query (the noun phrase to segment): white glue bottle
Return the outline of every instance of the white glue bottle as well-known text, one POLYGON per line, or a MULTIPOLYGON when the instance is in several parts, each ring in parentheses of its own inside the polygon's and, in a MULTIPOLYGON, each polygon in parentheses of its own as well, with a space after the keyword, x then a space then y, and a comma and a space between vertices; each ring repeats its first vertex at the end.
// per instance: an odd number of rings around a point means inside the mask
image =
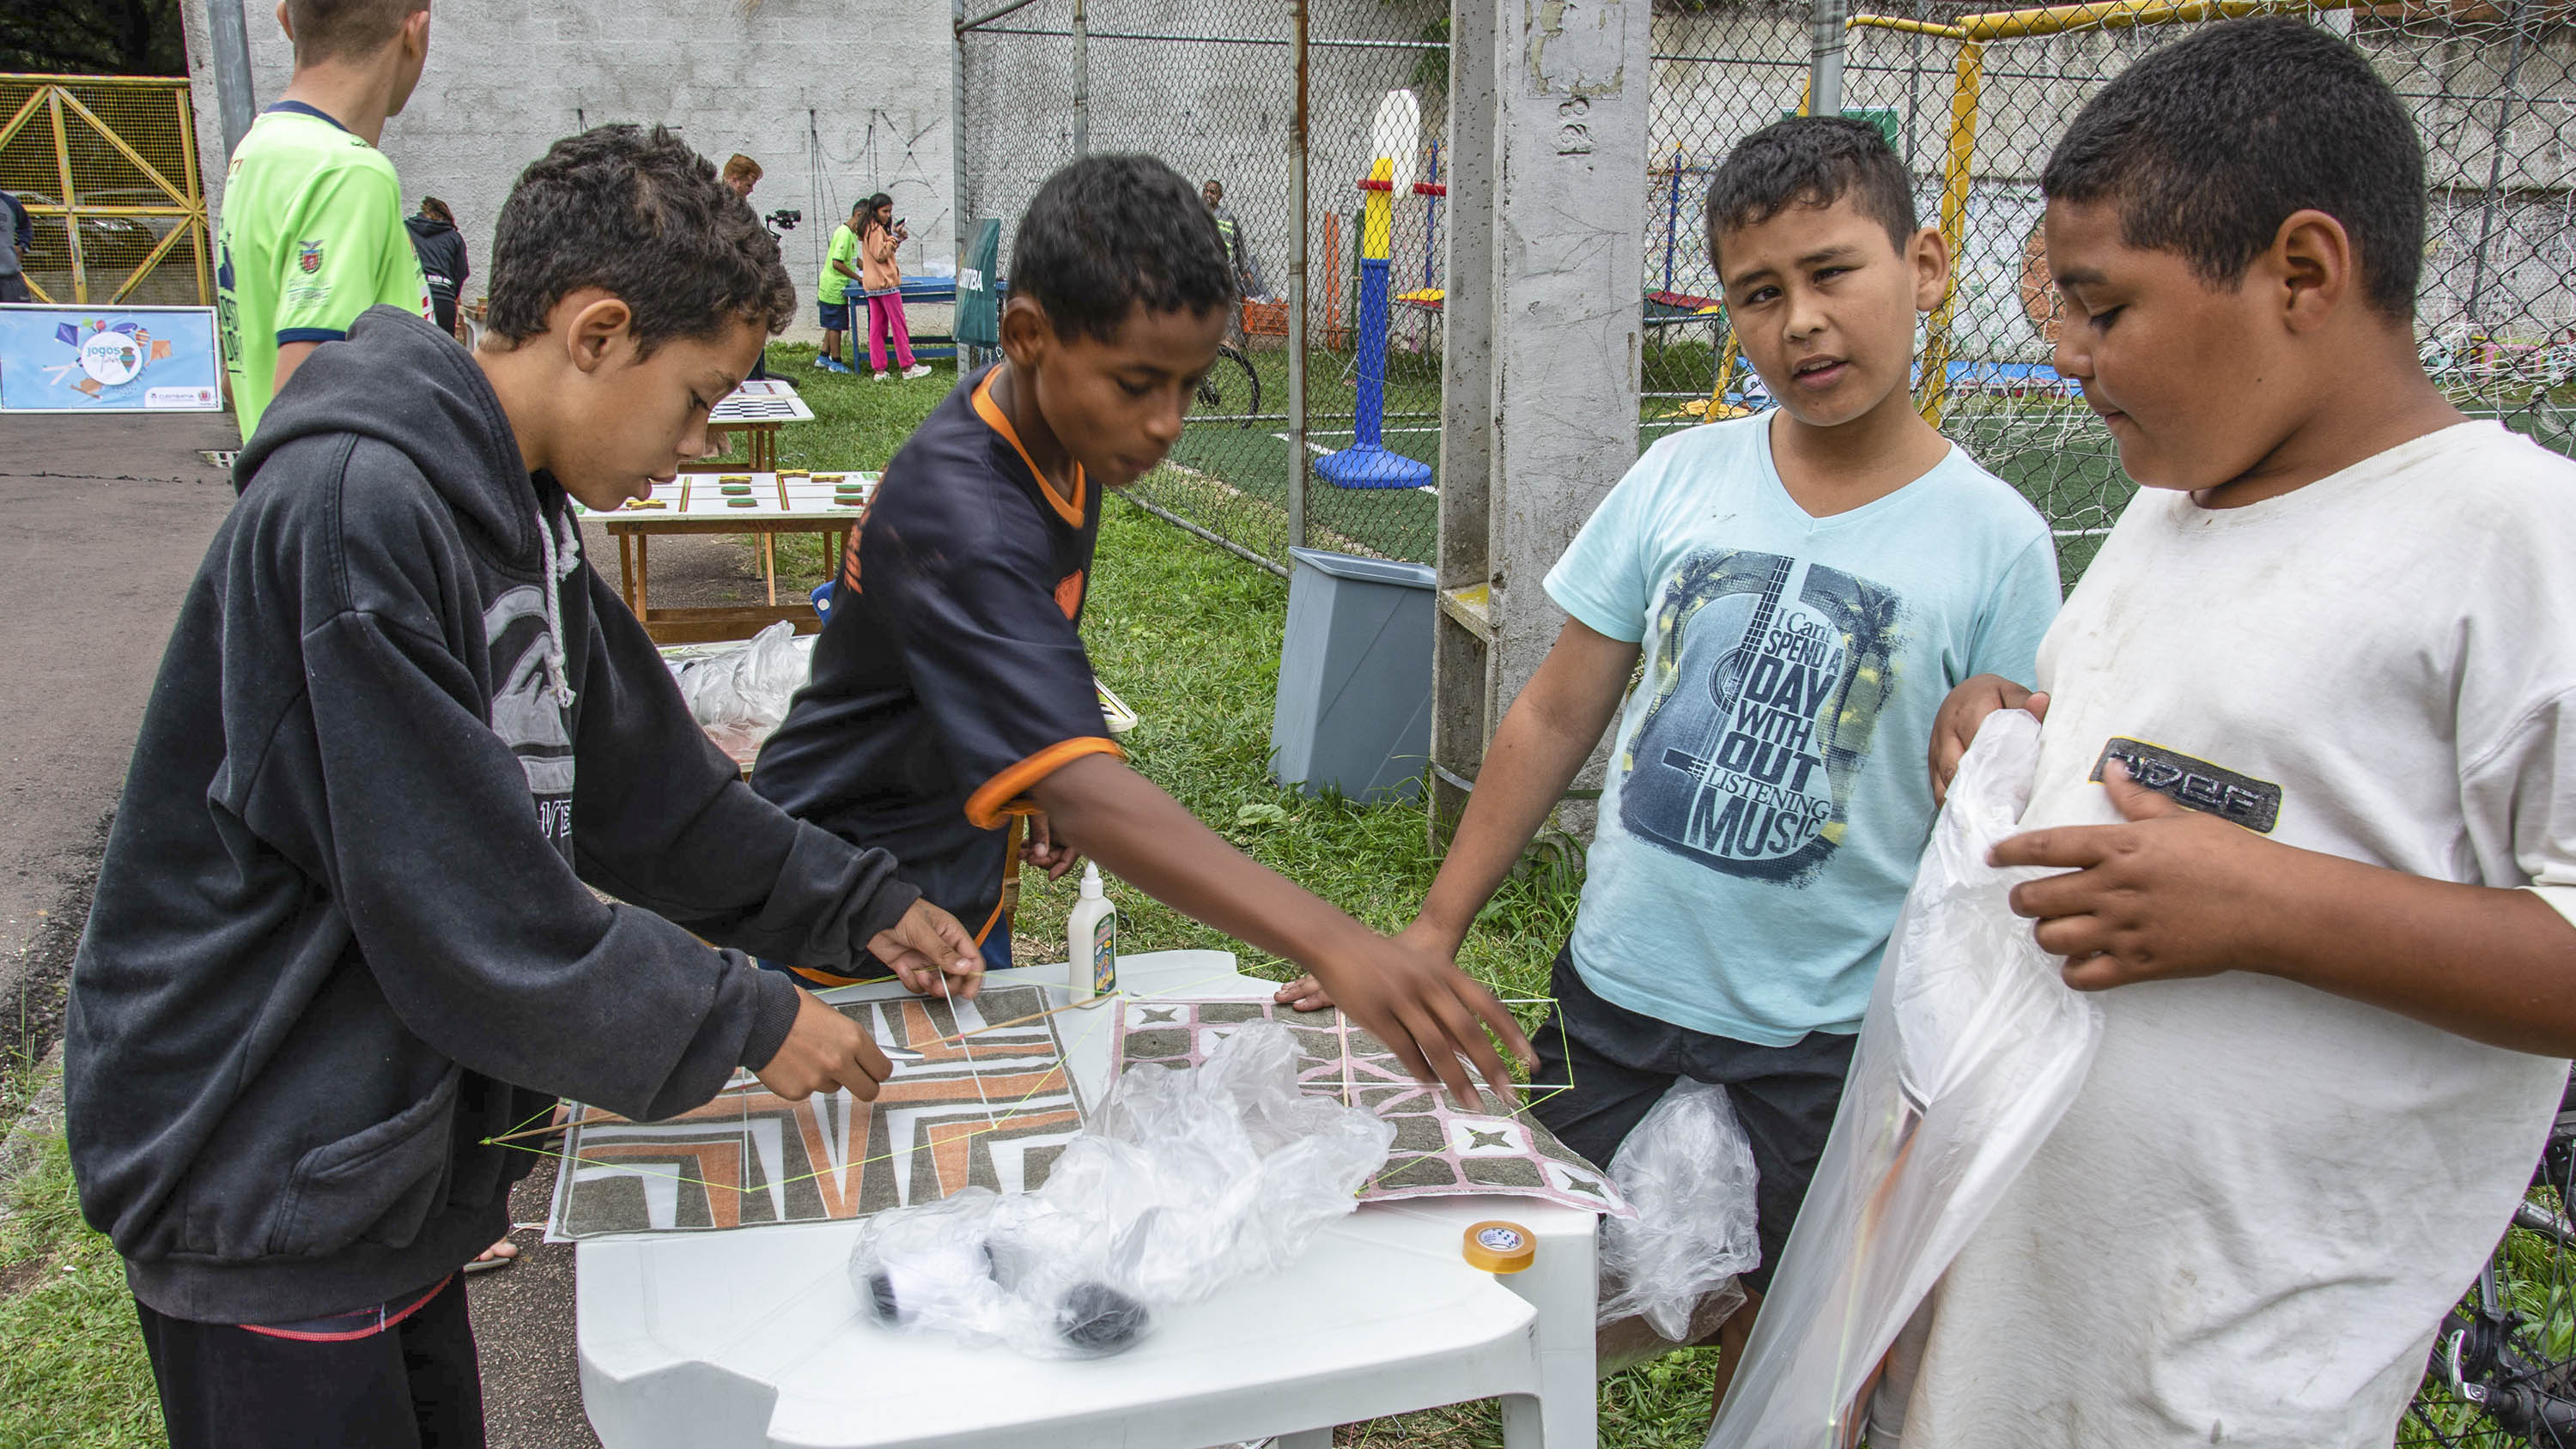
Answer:
POLYGON ((1078 902, 1069 915, 1067 929, 1071 1000, 1086 1001, 1116 992, 1116 950, 1117 908, 1105 896, 1097 864, 1086 859, 1078 902))

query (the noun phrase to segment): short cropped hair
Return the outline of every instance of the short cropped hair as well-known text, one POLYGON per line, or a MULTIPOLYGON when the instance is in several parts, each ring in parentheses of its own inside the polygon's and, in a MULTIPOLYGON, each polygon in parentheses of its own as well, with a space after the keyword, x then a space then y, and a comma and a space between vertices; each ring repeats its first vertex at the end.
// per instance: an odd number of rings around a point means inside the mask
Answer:
POLYGON ((758 183, 765 173, 759 163, 744 154, 735 153, 725 162, 721 175, 728 184, 742 182, 758 183))
POLYGON ((429 9, 429 0, 286 0, 287 17, 293 38, 294 61, 302 66, 342 59, 358 59, 372 54, 394 39, 410 15, 429 9))
POLYGON ((2336 218, 2353 241, 2364 295, 2376 310, 2397 319, 2411 318, 2420 281, 2426 221, 2425 167, 2421 142, 2405 105, 2350 43, 2300 20, 2275 16, 2215 25, 2141 58, 2084 105, 2052 153, 2041 180, 2049 200, 2116 203, 2123 240, 2133 248, 2179 253, 2212 286, 2233 287, 2272 243, 2282 222, 2295 211, 2311 208, 2336 218))
POLYGON ((579 288, 599 287, 629 304, 632 332, 642 356, 674 337, 713 338, 735 320, 748 320, 773 335, 784 330, 794 312, 795 294, 774 240, 746 201, 719 181, 714 166, 662 126, 606 125, 559 141, 521 173, 499 216, 490 270, 487 327, 513 345, 543 333, 554 305, 579 288))
POLYGON ((1849 195, 1861 212, 1885 227, 1893 243, 1901 252, 1919 228, 1911 181, 1905 166, 1876 126, 1844 117, 1790 117, 1756 131, 1733 147, 1714 175, 1706 200, 1707 239, 1712 260, 1716 259, 1720 232, 1765 223, 1791 206, 1827 207, 1849 195))
POLYGON ((1079 160, 1058 170, 1039 188, 1016 229, 1009 277, 1014 291, 1038 301, 1058 337, 1085 335, 1108 342, 1133 309, 1201 314, 1230 305, 1239 295, 1222 239, 1200 193, 1162 161, 1140 154, 1106 154, 1079 160))

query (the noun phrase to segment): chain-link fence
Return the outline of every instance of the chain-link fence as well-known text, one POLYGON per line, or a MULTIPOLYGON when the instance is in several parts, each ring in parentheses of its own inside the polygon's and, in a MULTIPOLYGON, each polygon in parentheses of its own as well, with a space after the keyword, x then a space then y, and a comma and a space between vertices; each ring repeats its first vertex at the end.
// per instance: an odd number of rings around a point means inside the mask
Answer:
MULTIPOLYGON (((1291 490, 1303 487, 1305 543, 1427 561, 1436 543, 1436 473, 1412 488, 1345 489, 1292 464, 1285 296, 1298 226, 1290 129, 1298 79, 1288 0, 1033 0, 962 37, 962 165, 967 215, 1002 217, 1006 234, 1040 180, 1077 150, 1149 150, 1196 179, 1214 179, 1257 265, 1241 336, 1166 469, 1137 491, 1141 501, 1276 567, 1290 542, 1291 490)), ((1920 214, 1951 237, 1957 286, 1922 335, 1919 401, 1957 440, 2029 496, 2056 528, 2067 582, 2078 576, 2132 492, 2106 431, 2051 367, 2052 296, 2038 251, 2038 172, 2081 104, 2140 55, 2189 33, 2221 7, 2189 0, 2039 11, 1981 7, 1958 0, 1901 0, 1851 20, 1843 74, 1844 108, 1885 130, 1914 174, 1920 214)), ((2432 222, 2419 324, 2428 369, 2462 407, 2576 452, 2576 190, 2569 171, 2576 35, 2567 7, 2533 0, 2287 8, 2354 40, 2409 103, 2428 146, 2432 222)), ((1350 445, 1373 410, 1385 449, 1436 470, 1446 196, 1414 192, 1392 197, 1384 321, 1363 308, 1364 201, 1377 113, 1389 91, 1409 90, 1419 105, 1412 169, 1436 184, 1446 141, 1446 8, 1435 0, 1313 0, 1308 47, 1306 447, 1318 459, 1350 445), (1382 410, 1361 407, 1360 342, 1378 326, 1386 339, 1382 410)), ((1763 401, 1758 380, 1733 352, 1699 217, 1709 174, 1742 137, 1805 104, 1811 8, 1794 0, 1659 0, 1653 23, 1640 441, 1763 401)))
MULTIPOLYGON (((2051 148, 2083 103, 2142 54, 2197 30, 2218 6, 2186 4, 2019 11, 1939 0, 1916 0, 1852 19, 1845 56, 1843 109, 1884 129, 1914 172, 1920 214, 1951 238, 1957 278, 1952 297, 1924 328, 1918 398, 1948 433, 2031 498, 2056 528, 2065 576, 2071 585, 2132 492, 2107 432, 2050 366, 2055 307, 2041 252, 2039 175, 2051 148)), ((2514 0, 2506 4, 2285 8, 2357 43, 2412 109, 2429 154, 2430 234, 2418 324, 2428 369, 2465 411, 2501 419, 2561 452, 2576 451, 2565 404, 2576 397, 2576 196, 2568 169, 2576 37, 2565 8, 2514 0)), ((1674 314, 1718 295, 1698 232, 1707 172, 1738 139, 1803 104, 1808 69, 1807 7, 1755 1, 1658 15, 1648 270, 1674 314)), ((1725 372, 1721 314, 1695 313, 1663 324, 1668 345, 1647 344, 1648 434, 1695 421, 1725 372)), ((1745 403, 1752 381, 1739 367, 1726 380, 1731 402, 1745 403)))
POLYGON ((0 188, 17 196, 35 223, 35 245, 24 261, 27 282, 40 301, 199 305, 212 301, 205 209, 200 189, 188 84, 182 79, 0 75, 0 188))
MULTIPOLYGON (((1131 491, 1130 497, 1277 569, 1293 542, 1427 562, 1437 536, 1436 476, 1404 488, 1341 488, 1294 463, 1288 298, 1299 228, 1292 137, 1300 64, 1286 0, 1035 0, 979 23, 980 6, 960 38, 962 215, 1003 221, 1002 276, 1010 275, 1009 235, 1038 184, 1079 152, 1145 151, 1222 190, 1220 218, 1241 245, 1248 302, 1167 466, 1131 491), (1292 491, 1302 488, 1304 539, 1291 537, 1292 491)), ((1406 148, 1426 182, 1436 178, 1446 91, 1446 6, 1439 0, 1315 0, 1304 55, 1309 104, 1304 396, 1306 452, 1319 459, 1351 445, 1360 433, 1361 187, 1371 167, 1372 121, 1389 91, 1411 90, 1421 116, 1406 148)), ((1382 402, 1372 413, 1386 450, 1437 469, 1441 197, 1406 191, 1391 207, 1382 402)))

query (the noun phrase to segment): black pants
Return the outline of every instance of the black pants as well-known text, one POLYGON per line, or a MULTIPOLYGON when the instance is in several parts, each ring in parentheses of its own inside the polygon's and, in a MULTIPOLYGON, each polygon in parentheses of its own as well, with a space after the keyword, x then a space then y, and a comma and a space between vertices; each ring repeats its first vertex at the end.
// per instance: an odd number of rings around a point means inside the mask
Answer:
POLYGON ((31 303, 35 300, 33 294, 22 273, 0 275, 0 303, 31 303))
POLYGON ((461 1274, 400 1323, 366 1337, 327 1342, 280 1339, 238 1327, 171 1319, 138 1302, 137 1309, 159 1392, 172 1449, 482 1449, 486 1442, 477 1357, 461 1274))
POLYGON ((1786 1047, 1767 1047, 1702 1033, 1647 1017, 1602 999, 1585 985, 1566 950, 1560 950, 1551 974, 1557 1015, 1534 1036, 1539 1059, 1532 1081, 1573 1085, 1536 1102, 1531 1110, 1564 1144, 1605 1169, 1628 1134, 1681 1076, 1722 1086, 1748 1139, 1759 1178, 1756 1194, 1762 1263, 1743 1279, 1755 1292, 1767 1292, 1773 1271, 1811 1183, 1834 1118, 1857 1038, 1815 1032, 1786 1047))

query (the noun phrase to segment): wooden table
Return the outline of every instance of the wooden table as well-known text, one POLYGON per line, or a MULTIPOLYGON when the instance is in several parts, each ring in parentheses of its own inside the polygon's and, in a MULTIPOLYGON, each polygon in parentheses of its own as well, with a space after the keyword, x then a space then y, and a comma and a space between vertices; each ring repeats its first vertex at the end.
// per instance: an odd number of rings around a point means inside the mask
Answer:
POLYGON ((682 474, 675 483, 660 486, 652 499, 604 514, 576 508, 583 516, 597 519, 618 543, 621 587, 625 602, 658 644, 693 643, 747 638, 780 619, 792 622, 799 634, 819 631, 821 620, 806 598, 779 603, 773 539, 780 533, 818 533, 830 539, 833 558, 845 553, 849 535, 879 479, 873 471, 811 474, 791 469, 784 473, 682 474), (649 605, 649 540, 653 535, 757 534, 768 604, 658 608, 649 605), (838 487, 840 480, 859 485, 855 500, 838 487))
POLYGON ((712 409, 707 424, 710 440, 729 453, 731 436, 738 432, 745 435, 747 458, 742 462, 703 462, 682 467, 683 474, 747 472, 757 474, 776 470, 776 434, 786 422, 812 421, 814 414, 788 382, 776 379, 747 380, 712 409))

